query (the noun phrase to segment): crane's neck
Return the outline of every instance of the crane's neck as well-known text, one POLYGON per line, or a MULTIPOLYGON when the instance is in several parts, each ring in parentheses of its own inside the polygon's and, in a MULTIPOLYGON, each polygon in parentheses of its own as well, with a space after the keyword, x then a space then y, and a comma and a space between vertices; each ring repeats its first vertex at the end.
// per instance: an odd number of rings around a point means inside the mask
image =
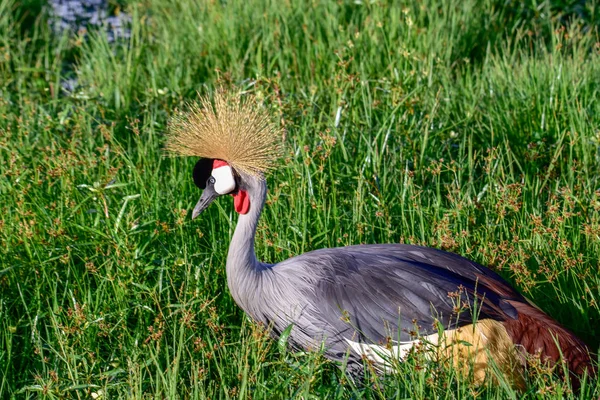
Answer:
POLYGON ((260 287, 260 272, 269 266, 257 261, 254 249, 255 235, 258 223, 266 197, 267 189, 265 180, 251 178, 247 180, 248 185, 247 190, 250 201, 250 208, 248 214, 240 214, 236 228, 230 244, 227 260, 226 271, 229 290, 237 304, 248 313, 254 315, 251 304, 260 287))

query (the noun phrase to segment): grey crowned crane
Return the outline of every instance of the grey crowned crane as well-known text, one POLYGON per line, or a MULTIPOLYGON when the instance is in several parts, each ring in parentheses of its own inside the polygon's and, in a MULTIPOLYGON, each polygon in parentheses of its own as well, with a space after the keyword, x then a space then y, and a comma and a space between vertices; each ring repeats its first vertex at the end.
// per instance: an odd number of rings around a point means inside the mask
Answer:
POLYGON ((296 349, 319 349, 322 344, 327 358, 345 363, 351 374, 361 375, 365 358, 379 370, 387 370, 391 356, 402 361, 415 346, 431 345, 432 350, 455 359, 471 357, 476 382, 484 381, 487 364, 492 360, 517 387, 523 384, 522 372, 529 355, 537 355, 553 365, 563 358, 571 374, 577 376, 595 372, 587 346, 573 334, 530 303, 500 276, 487 268, 458 255, 430 248, 401 244, 360 245, 316 250, 273 264, 266 264, 256 259, 254 248, 256 228, 265 202, 267 190, 264 173, 272 168, 281 136, 268 114, 253 98, 229 94, 222 90, 215 94, 214 103, 205 97, 187 113, 176 116, 171 123, 167 150, 175 154, 200 157, 193 171, 194 182, 203 192, 193 211, 192 219, 196 217, 220 196, 231 194, 239 217, 229 248, 226 266, 228 287, 235 301, 252 319, 268 327, 276 338, 291 325, 288 341, 296 349))

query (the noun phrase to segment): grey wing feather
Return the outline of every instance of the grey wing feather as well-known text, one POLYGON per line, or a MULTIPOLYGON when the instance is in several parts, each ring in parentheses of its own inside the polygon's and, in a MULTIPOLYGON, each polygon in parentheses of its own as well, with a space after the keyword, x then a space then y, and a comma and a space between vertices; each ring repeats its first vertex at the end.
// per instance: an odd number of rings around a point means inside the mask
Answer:
MULTIPOLYGON (((390 339, 404 341, 414 340, 414 331, 418 329, 420 334, 437 333, 436 320, 448 329, 472 323, 474 318, 468 308, 477 308, 477 318, 490 318, 501 320, 517 317, 515 309, 505 300, 525 300, 496 273, 460 256, 435 249, 404 245, 363 245, 313 251, 278 264, 276 268, 289 272, 293 270, 293 276, 300 277, 294 284, 302 301, 307 302, 310 312, 300 318, 297 324, 299 329, 309 329, 314 338, 314 329, 321 329, 333 351, 339 354, 347 344, 345 340, 375 343, 383 343, 390 339), (456 314, 457 299, 448 295, 462 288, 460 302, 468 305, 467 311, 456 314)), ((303 347, 307 343, 297 343, 303 347)))

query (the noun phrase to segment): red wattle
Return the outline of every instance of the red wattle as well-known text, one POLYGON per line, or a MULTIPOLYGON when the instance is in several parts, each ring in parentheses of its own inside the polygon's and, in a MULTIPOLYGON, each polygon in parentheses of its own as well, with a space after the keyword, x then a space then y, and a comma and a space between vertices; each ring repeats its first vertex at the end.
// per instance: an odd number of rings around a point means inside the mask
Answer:
POLYGON ((250 206, 250 202, 249 197, 246 191, 242 190, 239 190, 236 194, 232 195, 234 196, 234 206, 236 211, 240 214, 246 214, 249 212, 250 206))

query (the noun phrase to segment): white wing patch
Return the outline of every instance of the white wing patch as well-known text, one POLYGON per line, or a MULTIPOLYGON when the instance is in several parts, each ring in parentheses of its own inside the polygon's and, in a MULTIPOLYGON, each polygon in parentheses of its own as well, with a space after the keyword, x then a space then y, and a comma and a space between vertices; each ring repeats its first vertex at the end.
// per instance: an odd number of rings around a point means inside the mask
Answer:
POLYGON ((224 165, 213 169, 211 174, 215 179, 214 189, 217 193, 222 195, 229 193, 235 189, 236 185, 232 170, 229 165, 224 165))
POLYGON ((378 367, 384 370, 389 371, 392 366, 392 360, 403 361, 412 348, 418 345, 437 345, 440 340, 437 333, 408 342, 403 342, 390 348, 384 346, 372 344, 368 344, 356 342, 346 339, 352 350, 357 354, 365 357, 372 362, 378 367))

